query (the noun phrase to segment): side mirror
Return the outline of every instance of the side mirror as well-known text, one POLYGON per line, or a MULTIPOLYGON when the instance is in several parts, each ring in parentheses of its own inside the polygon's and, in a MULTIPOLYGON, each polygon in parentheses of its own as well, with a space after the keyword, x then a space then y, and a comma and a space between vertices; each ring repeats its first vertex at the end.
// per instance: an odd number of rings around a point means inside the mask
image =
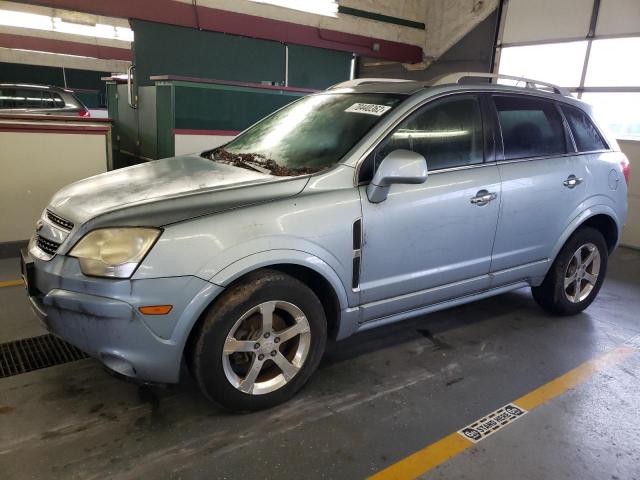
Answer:
POLYGON ((382 161, 371 182, 367 187, 367 196, 370 202, 375 203, 379 203, 385 200, 392 184, 420 184, 425 182, 428 174, 426 160, 421 154, 407 150, 397 149, 388 154, 382 161))

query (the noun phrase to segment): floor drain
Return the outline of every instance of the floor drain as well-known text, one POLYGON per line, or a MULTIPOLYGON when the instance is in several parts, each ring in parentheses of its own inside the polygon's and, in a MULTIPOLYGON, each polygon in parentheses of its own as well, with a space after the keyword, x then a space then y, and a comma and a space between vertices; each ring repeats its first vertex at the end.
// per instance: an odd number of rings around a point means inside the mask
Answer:
POLYGON ((79 360, 89 356, 75 347, 53 335, 48 334, 0 344, 0 378, 17 375, 36 370, 79 360))

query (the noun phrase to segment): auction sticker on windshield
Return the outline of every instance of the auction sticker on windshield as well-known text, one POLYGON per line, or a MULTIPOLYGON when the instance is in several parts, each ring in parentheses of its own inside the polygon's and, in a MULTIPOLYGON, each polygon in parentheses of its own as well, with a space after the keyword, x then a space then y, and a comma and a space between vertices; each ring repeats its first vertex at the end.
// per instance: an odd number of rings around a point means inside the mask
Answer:
POLYGON ((372 115, 376 116, 380 116, 392 108, 390 106, 374 104, 360 103, 356 103, 345 109, 345 112, 360 113, 372 115))

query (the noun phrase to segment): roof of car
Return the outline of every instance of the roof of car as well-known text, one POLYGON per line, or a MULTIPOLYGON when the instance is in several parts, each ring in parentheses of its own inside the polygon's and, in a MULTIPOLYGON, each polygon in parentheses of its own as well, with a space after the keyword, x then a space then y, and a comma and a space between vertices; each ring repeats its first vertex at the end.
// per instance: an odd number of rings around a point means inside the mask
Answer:
POLYGON ((426 81, 414 81, 402 79, 376 78, 362 78, 345 81, 330 87, 328 91, 359 93, 393 93, 411 95, 427 89, 433 90, 437 89, 446 91, 457 90, 480 89, 490 91, 505 91, 556 97, 571 97, 570 92, 565 88, 543 81, 507 75, 481 72, 454 72, 426 81), (515 85, 498 84, 497 80, 511 80, 515 85))
POLYGON ((60 92, 64 92, 73 93, 72 91, 63 87, 48 85, 35 84, 23 83, 0 83, 0 87, 6 87, 29 88, 34 88, 39 89, 54 90, 60 92))

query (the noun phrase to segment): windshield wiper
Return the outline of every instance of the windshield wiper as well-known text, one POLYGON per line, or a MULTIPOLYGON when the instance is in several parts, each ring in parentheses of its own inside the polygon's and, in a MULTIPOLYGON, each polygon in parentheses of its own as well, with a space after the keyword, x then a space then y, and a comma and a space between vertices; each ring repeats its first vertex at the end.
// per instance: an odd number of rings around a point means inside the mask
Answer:
POLYGON ((239 167, 249 169, 276 176, 296 176, 316 173, 324 168, 308 167, 291 168, 283 166, 259 153, 241 153, 235 154, 223 148, 220 148, 213 151, 209 156, 210 159, 230 164, 239 167))

